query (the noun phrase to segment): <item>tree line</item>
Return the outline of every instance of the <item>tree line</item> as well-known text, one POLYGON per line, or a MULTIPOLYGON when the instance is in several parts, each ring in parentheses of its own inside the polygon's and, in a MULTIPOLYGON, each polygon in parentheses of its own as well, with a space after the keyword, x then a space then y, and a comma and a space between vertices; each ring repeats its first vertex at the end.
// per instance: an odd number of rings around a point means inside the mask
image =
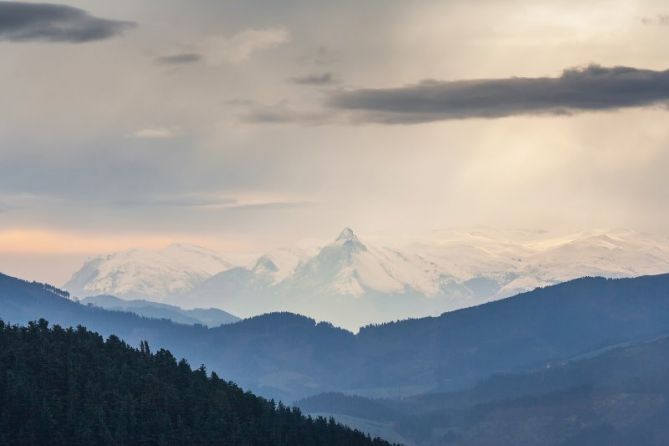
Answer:
POLYGON ((50 327, 47 321, 41 320, 24 326, 10 325, 0 321, 0 444, 25 445, 210 445, 271 446, 384 445, 390 444, 338 424, 332 419, 307 417, 298 409, 256 396, 221 378, 214 372, 210 373, 202 366, 194 370, 184 359, 178 361, 169 351, 162 349, 152 353, 147 342, 142 342, 139 349, 132 348, 114 335, 106 340, 83 327, 72 328, 50 327))

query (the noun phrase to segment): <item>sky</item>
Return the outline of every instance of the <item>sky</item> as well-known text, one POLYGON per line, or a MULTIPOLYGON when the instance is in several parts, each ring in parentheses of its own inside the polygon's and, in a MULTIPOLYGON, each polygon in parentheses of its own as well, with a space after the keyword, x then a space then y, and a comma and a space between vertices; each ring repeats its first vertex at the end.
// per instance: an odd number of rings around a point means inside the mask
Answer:
POLYGON ((86 256, 135 247, 159 247, 174 242, 198 243, 239 259, 310 239, 327 240, 348 226, 370 236, 418 234, 445 227, 545 228, 555 230, 582 230, 597 227, 623 227, 665 234, 669 217, 669 125, 669 8, 665 1, 471 0, 432 1, 216 0, 83 0, 51 3, 0 2, 0 271, 61 284, 86 256))

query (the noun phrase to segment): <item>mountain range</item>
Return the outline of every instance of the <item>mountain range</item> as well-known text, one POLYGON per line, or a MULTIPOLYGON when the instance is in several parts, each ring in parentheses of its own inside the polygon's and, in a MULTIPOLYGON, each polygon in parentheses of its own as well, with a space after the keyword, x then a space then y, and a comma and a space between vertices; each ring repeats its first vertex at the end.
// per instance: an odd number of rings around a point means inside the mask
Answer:
POLYGON ((177 323, 192 325, 199 324, 210 327, 214 327, 239 321, 239 318, 222 310, 211 308, 206 309, 200 308, 186 310, 175 306, 143 300, 126 300, 108 295, 99 295, 85 298, 80 301, 82 304, 91 305, 109 310, 121 311, 133 313, 145 317, 159 319, 167 319, 177 323))
POLYGON ((634 444, 647 446, 668 444, 669 440, 669 383, 666 379, 669 369, 669 337, 665 335, 654 339, 615 346, 540 368, 528 373, 498 374, 484 380, 472 388, 460 392, 427 394, 401 399, 373 399, 339 393, 319 394, 297 402, 298 406, 310 414, 332 416, 347 424, 407 445, 435 446, 440 445, 467 446, 481 445, 518 446, 585 446, 600 445, 623 446, 634 444))
POLYGON ((191 326, 83 305, 72 301, 66 293, 48 285, 26 282, 0 275, 0 319, 21 324, 42 317, 64 326, 84 325, 105 335, 115 334, 133 345, 145 339, 152 345, 166 348, 196 364, 206 364, 221 375, 265 396, 291 401, 319 393, 336 391, 374 397, 406 397, 424 393, 454 391, 467 388, 496 373, 520 373, 620 343, 648 339, 669 332, 669 274, 628 279, 583 278, 474 307, 446 313, 442 315, 365 327, 356 334, 303 316, 289 313, 271 313, 212 328, 197 325, 191 326))
POLYGON ((184 245, 172 245, 159 251, 133 250, 97 257, 87 262, 63 287, 75 296, 82 297, 99 294, 167 303, 186 308, 213 307, 244 317, 275 311, 292 311, 354 330, 366 324, 430 315, 478 304, 583 276, 628 277, 669 272, 669 239, 626 230, 586 232, 559 236, 541 232, 437 231, 426 238, 399 243, 401 249, 363 241, 351 229, 345 228, 334 241, 312 251, 295 248, 277 249, 264 254, 249 266, 233 266, 220 255, 203 248, 184 245))
POLYGON ((71 294, 81 298, 96 295, 111 295, 132 299, 148 298, 159 301, 168 296, 187 292, 216 273, 233 266, 214 252, 201 247, 181 244, 173 244, 159 250, 135 249, 98 256, 87 261, 64 286, 71 294))
POLYGON ((260 395, 295 403, 311 414, 333 416, 343 424, 411 446, 453 445, 468 446, 495 444, 513 446, 665 445, 669 439, 669 388, 666 383, 669 361, 669 274, 619 279, 585 277, 434 317, 426 317, 363 327, 357 334, 293 313, 270 313, 211 328, 140 316, 131 312, 112 311, 72 300, 67 292, 47 284, 28 282, 0 274, 0 320, 11 323, 26 324, 44 317, 64 327, 87 326, 105 336, 113 335, 130 344, 166 348, 193 364, 207 364, 208 369, 260 395))

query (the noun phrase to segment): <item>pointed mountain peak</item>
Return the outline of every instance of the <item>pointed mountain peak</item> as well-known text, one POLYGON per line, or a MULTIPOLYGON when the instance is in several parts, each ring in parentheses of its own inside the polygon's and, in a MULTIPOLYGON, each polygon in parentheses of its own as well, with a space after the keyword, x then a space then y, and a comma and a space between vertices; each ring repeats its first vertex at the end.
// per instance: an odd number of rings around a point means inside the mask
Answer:
POLYGON ((365 245, 361 242, 353 231, 353 230, 349 228, 345 228, 339 235, 334 243, 335 246, 340 246, 345 248, 349 250, 358 251, 366 251, 367 249, 365 245))
POLYGON ((280 270, 277 265, 273 262, 271 258, 265 255, 258 259, 255 265, 252 270, 255 272, 260 272, 275 273, 280 270))
POLYGON ((356 235, 351 228, 345 227, 341 232, 337 238, 336 241, 341 242, 345 242, 350 241, 359 242, 359 240, 356 235))

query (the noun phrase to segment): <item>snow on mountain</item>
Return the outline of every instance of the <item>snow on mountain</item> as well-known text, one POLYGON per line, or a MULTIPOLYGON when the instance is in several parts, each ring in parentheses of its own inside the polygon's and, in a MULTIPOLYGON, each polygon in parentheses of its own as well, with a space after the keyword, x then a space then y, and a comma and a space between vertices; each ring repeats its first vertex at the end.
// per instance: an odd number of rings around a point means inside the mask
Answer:
POLYGON ((244 317, 263 312, 285 310, 297 312, 350 328, 356 328, 367 323, 427 315, 478 303, 495 297, 500 288, 516 277, 508 271, 515 268, 513 255, 508 260, 510 248, 472 246, 472 240, 459 238, 457 242, 447 241, 424 250, 425 254, 362 242, 350 228, 345 228, 334 241, 320 248, 314 255, 288 250, 279 250, 263 256, 252 266, 233 268, 215 275, 183 296, 175 297, 171 302, 184 306, 219 306, 244 317))
POLYGON ((648 274, 657 274, 669 271, 669 238, 651 236, 628 230, 612 231, 589 231, 557 236, 539 232, 525 232, 517 231, 510 233, 491 231, 458 232, 450 231, 436 234, 434 238, 411 245, 411 249, 419 251, 437 265, 442 273, 460 282, 466 282, 476 277, 494 280, 501 286, 490 298, 506 297, 516 293, 584 276, 627 277, 648 274))
POLYGON ((275 284, 280 282, 293 274, 297 268, 308 258, 309 254, 303 250, 295 248, 281 248, 269 252, 262 256, 256 261, 251 269, 254 275, 269 283, 275 284))
POLYGON ((180 244, 172 244, 163 249, 155 250, 134 249, 96 257, 86 262, 63 287, 74 296, 81 297, 103 294, 110 294, 127 298, 146 298, 160 301, 171 295, 187 292, 216 273, 231 267, 231 265, 214 252, 200 247, 180 244))
MULTIPOLYGON (((184 306, 219 306, 244 317, 259 313, 273 311, 292 311, 331 321, 343 326, 354 328, 366 323, 386 320, 390 317, 416 316, 424 313, 420 305, 414 305, 415 311, 407 311, 396 306, 388 306, 383 296, 433 295, 439 292, 438 271, 419 256, 405 254, 389 248, 373 246, 362 242, 351 229, 347 228, 332 242, 322 247, 313 255, 298 250, 277 250, 262 256, 253 266, 232 268, 215 275, 185 295, 171 299, 173 303, 184 306)), ((398 306, 412 306, 410 299, 402 299, 398 306)))
POLYGON ((285 280, 293 275, 296 269, 309 258, 309 253, 300 249, 290 249, 286 248, 270 251, 262 256, 249 266, 239 266, 230 268, 213 275, 190 291, 172 297, 169 302, 187 308, 192 308, 205 306, 222 308, 227 305, 240 311, 242 317, 250 316, 271 311, 285 310, 290 308, 281 306, 275 298, 276 291, 285 280))
POLYGON ((402 293, 410 288, 425 294, 434 294, 437 290, 434 281, 434 271, 430 271, 429 266, 419 256, 408 256, 394 250, 363 244, 350 228, 345 228, 334 242, 322 248, 319 253, 300 266, 286 284, 292 288, 327 294, 341 294, 359 297, 370 291, 381 293, 402 293))
POLYGON ((353 329, 368 323, 434 314, 509 296, 536 288, 583 276, 623 277, 669 272, 669 239, 641 234, 631 231, 594 231, 555 235, 541 232, 523 231, 506 232, 486 230, 468 231, 437 231, 424 238, 391 247, 362 240, 348 227, 331 242, 312 252, 295 249, 279 249, 268 252, 249 265, 232 267, 215 254, 202 249, 175 245, 162 251, 150 252, 135 250, 94 259, 86 264, 65 287, 76 295, 112 294, 128 297, 167 301, 185 308, 218 307, 245 317, 272 311, 293 311, 353 329))
POLYGON ((631 231, 612 231, 604 233, 594 231, 575 234, 546 249, 542 249, 533 256, 527 266, 522 272, 527 275, 534 275, 554 281, 561 281, 586 275, 604 275, 610 277, 626 277, 647 274, 657 274, 669 271, 669 239, 662 237, 651 237, 631 231))
POLYGON ((493 233, 478 231, 442 231, 433 234, 428 238, 414 242, 405 248, 413 252, 419 252, 423 257, 431 262, 443 274, 459 282, 482 276, 496 278, 500 280, 517 270, 522 261, 533 253, 532 249, 502 233, 493 233))

